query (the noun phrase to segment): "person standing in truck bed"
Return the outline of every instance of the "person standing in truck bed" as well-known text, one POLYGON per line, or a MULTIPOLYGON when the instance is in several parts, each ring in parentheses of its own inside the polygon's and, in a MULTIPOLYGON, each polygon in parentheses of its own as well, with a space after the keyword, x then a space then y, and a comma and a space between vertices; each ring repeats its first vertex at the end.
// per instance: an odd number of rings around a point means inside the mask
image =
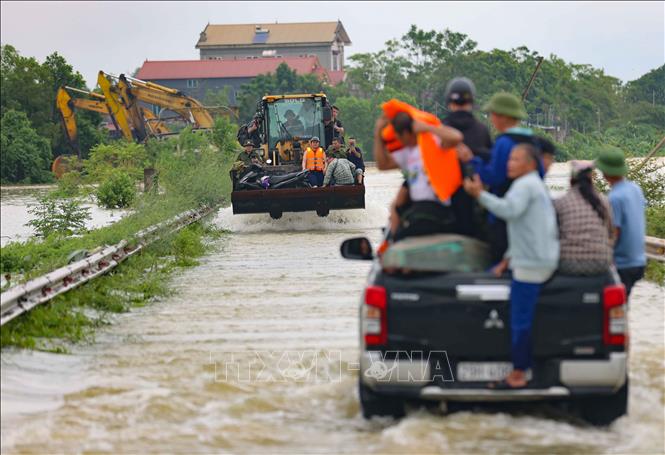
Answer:
MULTIPOLYGON (((490 151, 493 145, 488 128, 474 117, 473 111, 475 96, 475 87, 472 81, 463 77, 451 79, 446 88, 446 101, 449 114, 443 119, 443 123, 460 131, 464 135, 463 143, 457 147, 468 147, 473 156, 479 158, 482 162, 489 163, 491 156, 490 151)), ((467 194, 461 187, 451 198, 451 205, 455 214, 457 226, 456 233, 485 240, 486 219, 478 209, 476 201, 467 194)), ((474 168, 469 164, 460 163, 464 175, 471 176, 474 168)))
POLYGON ((635 183, 625 178, 628 171, 623 152, 616 147, 606 146, 600 150, 595 166, 601 171, 611 187, 609 194, 609 199, 612 211, 612 217, 615 229, 616 242, 614 248, 614 260, 620 277, 626 289, 626 297, 630 295, 632 288, 636 282, 643 278, 646 264, 645 240, 646 230, 645 214, 646 200, 640 187, 635 183))
MULTIPOLYGON (((518 144, 524 143, 533 144, 533 133, 531 129, 520 127, 520 121, 528 117, 522 101, 513 94, 501 92, 494 95, 484 107, 485 111, 489 112, 491 122, 499 133, 491 150, 491 157, 488 163, 478 157, 474 157, 472 162, 483 183, 489 186, 489 192, 499 197, 503 196, 511 186, 512 180, 507 174, 507 164, 512 150, 518 144)), ((507 240, 506 223, 501 219, 491 215, 489 219, 489 236, 493 263, 499 263, 508 247, 507 240)), ((538 162, 538 171, 542 177, 544 173, 542 162, 538 162)))
POLYGON ((526 372, 532 365, 532 343, 531 339, 532 325, 535 308, 543 283, 549 279, 557 268, 559 256, 559 244, 555 212, 546 187, 537 170, 540 159, 538 150, 532 144, 519 144, 511 151, 507 166, 508 177, 514 180, 508 192, 501 198, 484 190, 482 182, 477 175, 472 179, 467 178, 464 182, 465 189, 493 214, 507 222, 508 238, 508 249, 503 260, 495 269, 495 274, 501 275, 509 265, 512 270, 512 278, 510 294, 511 322, 511 346, 513 370, 502 382, 489 385, 494 388, 521 388, 527 385, 526 372))

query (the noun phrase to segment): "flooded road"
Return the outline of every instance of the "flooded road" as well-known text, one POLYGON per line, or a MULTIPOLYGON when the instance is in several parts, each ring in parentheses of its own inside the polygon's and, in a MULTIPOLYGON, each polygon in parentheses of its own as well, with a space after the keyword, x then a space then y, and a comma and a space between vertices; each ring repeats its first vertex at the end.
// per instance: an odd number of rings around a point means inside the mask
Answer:
MULTIPOLYGON (((398 173, 368 173, 367 210, 332 212, 328 218, 288 214, 276 222, 265 215, 232 216, 229 208, 221 210, 215 223, 231 231, 198 266, 184 271, 173 279, 174 296, 116 317, 115 324, 99 332, 95 344, 72 347, 70 356, 11 350, 2 351, 2 453, 161 452, 204 453, 369 453, 498 453, 502 452, 585 453, 663 453, 664 289, 642 281, 635 288, 631 304, 630 415, 617 420, 609 429, 593 428, 535 414, 529 416, 464 412, 443 416, 417 410, 400 421, 384 420, 365 421, 360 414, 357 395, 358 301, 370 264, 340 259, 339 244, 345 238, 364 234, 377 241, 387 215, 387 204, 402 180, 398 173)), ((558 165, 548 182, 563 189, 567 168, 558 165)))

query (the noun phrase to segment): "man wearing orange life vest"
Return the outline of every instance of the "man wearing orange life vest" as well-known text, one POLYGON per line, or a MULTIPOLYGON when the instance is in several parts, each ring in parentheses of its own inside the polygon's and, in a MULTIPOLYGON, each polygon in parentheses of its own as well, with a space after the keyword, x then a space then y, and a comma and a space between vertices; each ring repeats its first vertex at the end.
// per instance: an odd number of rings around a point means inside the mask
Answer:
MULTIPOLYGON (((433 189, 424 168, 420 148, 418 144, 418 134, 425 133, 432 133, 439 147, 446 148, 456 147, 463 139, 462 134, 456 129, 442 125, 432 125, 410 117, 406 112, 400 112, 391 121, 397 138, 404 147, 391 153, 387 149, 380 133, 389 121, 385 116, 378 119, 375 127, 374 148, 374 157, 379 170, 402 169, 409 183, 409 196, 412 202, 407 210, 400 214, 400 220, 393 238, 396 241, 406 237, 426 235, 453 231, 455 226, 455 218, 448 201, 440 201, 433 189)), ((471 158, 459 156, 465 161, 471 158)))
POLYGON ((303 156, 302 168, 310 171, 308 176, 310 184, 314 187, 322 187, 326 168, 326 155, 324 151, 320 146, 320 142, 318 137, 312 137, 310 141, 310 145, 306 150, 303 156))

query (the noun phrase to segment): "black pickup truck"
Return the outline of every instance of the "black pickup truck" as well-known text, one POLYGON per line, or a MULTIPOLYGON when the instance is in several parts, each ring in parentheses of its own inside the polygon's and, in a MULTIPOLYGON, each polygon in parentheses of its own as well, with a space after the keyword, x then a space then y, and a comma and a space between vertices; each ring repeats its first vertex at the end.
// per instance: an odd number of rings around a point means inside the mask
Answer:
POLYGON ((607 425, 627 412, 628 383, 627 368, 627 345, 628 335, 625 291, 614 271, 595 277, 554 276, 545 284, 537 306, 533 329, 533 368, 529 371, 530 381, 525 389, 497 390, 488 388, 488 382, 502 379, 510 370, 510 278, 506 276, 498 278, 489 273, 433 272, 387 273, 374 256, 369 241, 363 237, 344 241, 341 248, 344 258, 374 260, 360 307, 360 355, 359 394, 364 418, 380 415, 403 416, 406 402, 442 402, 448 405, 465 402, 559 402, 592 424, 607 425))

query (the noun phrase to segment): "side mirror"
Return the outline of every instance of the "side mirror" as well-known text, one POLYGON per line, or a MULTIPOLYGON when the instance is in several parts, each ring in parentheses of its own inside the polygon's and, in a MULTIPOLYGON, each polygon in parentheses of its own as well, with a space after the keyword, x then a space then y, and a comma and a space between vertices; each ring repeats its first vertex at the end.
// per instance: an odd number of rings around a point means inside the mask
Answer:
POLYGON ((323 121, 325 122, 329 122, 332 118, 332 108, 329 106, 324 106, 323 109, 323 121))
POLYGON ((340 249, 342 257, 347 259, 370 260, 374 258, 372 247, 369 239, 362 237, 347 239, 342 243, 340 249))

